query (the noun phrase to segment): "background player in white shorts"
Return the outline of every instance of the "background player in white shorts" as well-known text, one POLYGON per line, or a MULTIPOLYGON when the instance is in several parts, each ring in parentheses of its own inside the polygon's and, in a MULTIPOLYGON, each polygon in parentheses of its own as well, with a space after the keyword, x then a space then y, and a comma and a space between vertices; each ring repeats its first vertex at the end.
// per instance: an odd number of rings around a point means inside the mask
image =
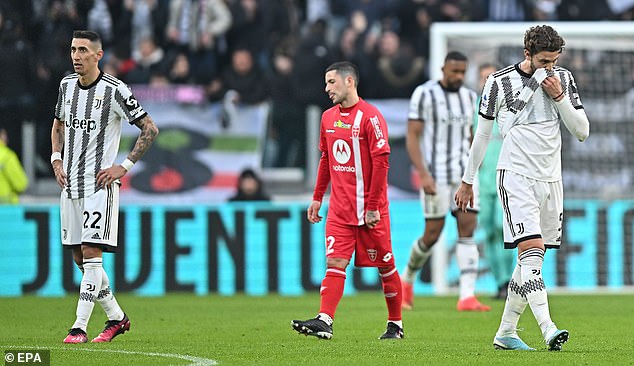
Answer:
POLYGON ((560 350, 568 338, 568 330, 559 330, 550 317, 547 295, 542 275, 542 267, 546 248, 558 248, 561 240, 561 226, 563 218, 563 194, 561 170, 561 121, 580 142, 589 136, 589 122, 582 105, 572 73, 556 64, 563 50, 565 41, 551 26, 532 26, 524 35, 524 61, 499 70, 488 77, 482 94, 477 129, 462 183, 455 197, 457 205, 464 210, 473 202, 473 181, 484 156, 495 118, 498 124, 503 141, 497 167, 498 196, 504 212, 504 239, 506 248, 518 247, 518 260, 509 285, 507 298, 500 326, 494 338, 495 349, 533 350, 518 337, 516 330, 519 319, 528 302, 549 350, 560 350))
POLYGON ((406 141, 407 150, 413 165, 419 175, 421 188, 420 193, 424 211, 425 223, 423 236, 413 242, 408 263, 402 275, 403 301, 403 309, 413 309, 413 285, 417 272, 424 266, 431 254, 431 248, 436 244, 445 224, 445 218, 449 210, 456 217, 459 237, 456 246, 456 256, 460 271, 458 311, 489 311, 490 307, 479 302, 475 295, 475 284, 478 272, 479 252, 473 237, 477 221, 478 204, 476 199, 466 212, 459 211, 453 200, 453 196, 460 182, 467 160, 472 137, 472 130, 478 94, 462 85, 467 67, 467 58, 462 54, 454 51, 447 54, 442 69, 443 77, 441 81, 431 80, 417 87, 411 96, 408 117, 408 129, 406 141))
POLYGON ((104 53, 99 35, 91 31, 74 31, 70 53, 75 73, 68 75, 61 80, 51 135, 52 149, 51 161, 57 182, 62 190, 60 202, 61 216, 61 236, 64 247, 72 249, 74 260, 83 274, 75 321, 63 343, 87 343, 87 325, 96 300, 102 307, 108 318, 104 331, 91 342, 108 342, 130 328, 130 321, 113 296, 108 276, 103 269, 102 252, 116 252, 118 228, 119 179, 126 174, 148 149, 158 134, 158 129, 124 83, 99 69, 98 64, 104 53), (113 164, 119 149, 121 124, 124 119, 137 126, 141 131, 132 151, 120 165, 113 164))

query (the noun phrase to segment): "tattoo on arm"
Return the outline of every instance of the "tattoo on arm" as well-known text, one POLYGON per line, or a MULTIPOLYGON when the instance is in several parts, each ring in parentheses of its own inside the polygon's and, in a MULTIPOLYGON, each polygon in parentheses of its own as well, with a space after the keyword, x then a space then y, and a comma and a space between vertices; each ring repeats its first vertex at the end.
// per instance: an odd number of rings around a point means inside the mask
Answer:
POLYGON ((142 130, 137 140, 133 149, 128 156, 131 161, 136 162, 144 155, 152 144, 159 132, 157 127, 149 115, 147 115, 135 124, 142 130))
POLYGON ((51 142, 52 144, 52 151, 56 151, 61 152, 64 146, 64 131, 65 127, 63 122, 55 119, 52 130, 52 138, 51 142))

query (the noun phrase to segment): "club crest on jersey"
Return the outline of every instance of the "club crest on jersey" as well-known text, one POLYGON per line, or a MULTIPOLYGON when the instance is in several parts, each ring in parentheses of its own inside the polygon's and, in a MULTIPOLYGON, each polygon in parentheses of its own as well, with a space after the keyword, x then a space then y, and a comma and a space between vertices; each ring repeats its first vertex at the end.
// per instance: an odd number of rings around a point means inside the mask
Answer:
POLYGON ((359 126, 354 126, 352 129, 352 137, 355 138, 359 138, 360 133, 360 129, 359 126))
POLYGON ((95 97, 95 98, 93 106, 94 109, 100 109, 103 103, 104 96, 95 97))
POLYGON ((351 125, 345 123, 340 120, 336 120, 338 121, 335 121, 333 126, 339 128, 350 129, 351 127, 351 125))
POLYGON ((377 256, 377 250, 375 249, 367 249, 368 258, 373 262, 376 260, 377 256))

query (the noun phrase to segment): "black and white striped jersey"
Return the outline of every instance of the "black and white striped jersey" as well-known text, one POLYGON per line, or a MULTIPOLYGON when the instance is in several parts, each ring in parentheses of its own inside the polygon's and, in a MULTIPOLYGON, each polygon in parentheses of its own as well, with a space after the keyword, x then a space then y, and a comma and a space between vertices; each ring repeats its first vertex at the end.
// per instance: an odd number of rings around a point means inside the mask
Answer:
POLYGON ((475 114, 477 106, 477 96, 474 91, 463 86, 457 91, 450 91, 444 88, 439 81, 429 81, 415 88, 410 99, 408 120, 419 120, 424 123, 424 128, 420 143, 424 155, 426 167, 437 183, 443 184, 460 182, 468 159, 475 114))
POLYGON ((127 85, 118 79, 111 75, 101 72, 95 82, 88 86, 79 85, 78 74, 74 73, 63 78, 60 83, 59 92, 54 116, 65 124, 65 131, 63 152, 64 156, 63 163, 64 170, 67 176, 67 186, 65 190, 70 198, 81 198, 90 196, 100 189, 97 185, 96 176, 99 171, 112 166, 118 153, 121 134, 121 124, 124 119, 133 124, 147 114, 135 98, 127 85))
MULTIPOLYGON (((496 119, 503 140, 498 162, 497 169, 506 169, 542 181, 557 181, 561 179, 561 145, 560 116, 554 101, 539 85, 534 82, 530 75, 521 70, 518 63, 499 70, 489 76, 484 87, 479 109, 480 116, 490 120, 496 119), (525 102, 518 97, 525 86, 535 90, 531 98, 525 102)), ((569 99, 575 109, 583 108, 573 76, 567 69, 557 66, 552 70, 560 78, 565 97, 569 99)))

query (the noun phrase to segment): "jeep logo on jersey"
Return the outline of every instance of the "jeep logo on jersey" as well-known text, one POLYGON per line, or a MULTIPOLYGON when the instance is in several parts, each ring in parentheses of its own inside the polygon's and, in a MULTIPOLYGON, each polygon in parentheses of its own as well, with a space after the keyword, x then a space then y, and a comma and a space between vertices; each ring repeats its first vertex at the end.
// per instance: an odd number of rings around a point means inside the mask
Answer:
POLYGON ((345 140, 339 139, 334 142, 333 147, 333 155, 336 161, 340 164, 345 164, 349 161, 351 154, 350 146, 348 144, 345 140))
POLYGON ((84 131, 89 132, 96 129, 96 121, 91 119, 79 119, 74 116, 71 113, 68 118, 65 122, 65 126, 69 128, 86 130, 84 131))

